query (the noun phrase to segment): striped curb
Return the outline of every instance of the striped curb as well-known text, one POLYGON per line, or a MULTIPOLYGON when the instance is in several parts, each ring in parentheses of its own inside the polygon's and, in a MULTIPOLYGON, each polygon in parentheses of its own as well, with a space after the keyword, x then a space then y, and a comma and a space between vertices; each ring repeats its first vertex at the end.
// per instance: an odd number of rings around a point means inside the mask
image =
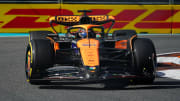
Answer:
POLYGON ((157 60, 158 64, 158 69, 157 73, 156 73, 158 77, 165 77, 173 79, 180 80, 180 52, 172 52, 170 53, 158 54, 157 60))

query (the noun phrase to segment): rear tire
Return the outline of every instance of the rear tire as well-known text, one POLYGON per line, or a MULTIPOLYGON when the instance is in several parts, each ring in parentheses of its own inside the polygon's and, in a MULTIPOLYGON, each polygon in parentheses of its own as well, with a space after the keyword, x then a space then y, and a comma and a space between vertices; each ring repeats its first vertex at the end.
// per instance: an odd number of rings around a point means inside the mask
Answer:
POLYGON ((31 31, 29 32, 30 36, 30 40, 41 39, 47 39, 45 38, 49 35, 47 34, 55 34, 53 32, 49 31, 31 31))
POLYGON ((116 39, 128 39, 137 34, 135 30, 117 30, 113 32, 113 38, 116 39))
POLYGON ((40 84, 46 84, 47 82, 48 81, 33 80, 36 79, 42 79, 45 74, 45 70, 50 67, 53 66, 54 55, 54 51, 52 46, 50 40, 44 40, 40 39, 42 40, 32 40, 27 47, 26 54, 25 68, 26 76, 28 82, 35 85, 40 84))
POLYGON ((142 38, 136 38, 138 39, 134 40, 134 49, 135 65, 135 71, 137 74, 138 75, 142 76, 143 78, 136 80, 134 81, 139 82, 141 82, 145 84, 152 84, 154 82, 156 69, 156 63, 157 65, 156 58, 156 53, 155 48, 152 41, 150 39, 142 38))

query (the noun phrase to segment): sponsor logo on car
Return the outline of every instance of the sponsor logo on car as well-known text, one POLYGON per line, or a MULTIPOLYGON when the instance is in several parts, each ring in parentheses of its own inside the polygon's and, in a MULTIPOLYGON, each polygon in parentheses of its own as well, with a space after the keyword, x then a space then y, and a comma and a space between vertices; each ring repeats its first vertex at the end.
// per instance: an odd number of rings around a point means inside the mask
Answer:
POLYGON ((96 44, 81 44, 84 46, 96 46, 96 44))

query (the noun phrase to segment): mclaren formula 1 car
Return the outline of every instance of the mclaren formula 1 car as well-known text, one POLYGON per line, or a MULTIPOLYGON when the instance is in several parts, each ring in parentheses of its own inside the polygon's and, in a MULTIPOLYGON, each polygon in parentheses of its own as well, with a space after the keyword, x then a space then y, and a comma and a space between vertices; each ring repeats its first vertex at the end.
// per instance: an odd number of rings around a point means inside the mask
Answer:
POLYGON ((49 84, 58 82, 59 83, 102 83, 108 86, 116 84, 117 85, 122 85, 124 81, 141 81, 148 84, 153 82, 155 78, 156 66, 156 54, 154 45, 150 39, 142 38, 138 38, 136 32, 133 30, 117 30, 113 32, 111 36, 107 35, 115 22, 115 21, 113 16, 105 15, 92 15, 88 16, 86 12, 90 13, 90 10, 79 10, 78 12, 84 13, 80 17, 79 15, 65 16, 54 16, 49 18, 49 22, 54 32, 48 31, 30 31, 29 43, 27 47, 26 54, 25 69, 27 80, 30 84, 49 84), (53 28, 53 23, 63 25, 67 27, 67 33, 63 36, 58 34, 54 27, 53 28), (110 22, 111 24, 108 30, 107 29, 105 33, 105 29, 102 25, 110 22))

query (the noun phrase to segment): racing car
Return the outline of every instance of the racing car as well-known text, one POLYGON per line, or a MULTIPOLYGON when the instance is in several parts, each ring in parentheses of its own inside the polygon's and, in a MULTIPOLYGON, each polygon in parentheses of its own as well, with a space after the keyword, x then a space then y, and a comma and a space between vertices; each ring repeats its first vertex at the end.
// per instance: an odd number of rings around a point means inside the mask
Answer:
POLYGON ((62 83, 103 83, 108 87, 113 85, 120 86, 126 81, 126 83, 133 82, 142 81, 143 83, 150 84, 154 82, 156 69, 156 53, 155 48, 153 43, 150 39, 144 38, 138 38, 136 31, 132 30, 115 30, 110 36, 109 32, 113 26, 115 22, 114 17, 109 15, 88 15, 87 13, 93 12, 90 10, 79 10, 77 11, 84 14, 80 15, 54 16, 49 18, 49 22, 54 32, 48 31, 30 31, 29 42, 26 51, 25 69, 27 81, 31 84, 36 85, 52 84, 57 82, 61 84, 62 83), (54 23, 66 26, 67 33, 64 36, 59 34, 55 29, 53 25, 54 23), (107 23, 112 23, 107 32, 103 26, 103 25, 107 23))

